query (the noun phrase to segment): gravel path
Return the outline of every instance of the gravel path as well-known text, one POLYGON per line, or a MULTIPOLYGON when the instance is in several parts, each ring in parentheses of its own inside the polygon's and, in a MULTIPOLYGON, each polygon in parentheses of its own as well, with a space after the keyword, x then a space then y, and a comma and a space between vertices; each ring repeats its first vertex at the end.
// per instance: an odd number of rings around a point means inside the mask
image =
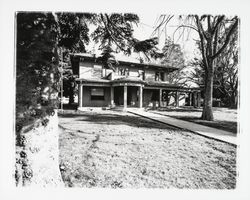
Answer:
POLYGON ((234 146, 202 137, 189 132, 180 131, 171 127, 126 113, 110 111, 92 111, 79 113, 72 111, 68 111, 59 117, 60 131, 60 166, 63 179, 66 186, 71 187, 88 187, 123 188, 192 188, 231 189, 236 187, 236 149, 234 146))

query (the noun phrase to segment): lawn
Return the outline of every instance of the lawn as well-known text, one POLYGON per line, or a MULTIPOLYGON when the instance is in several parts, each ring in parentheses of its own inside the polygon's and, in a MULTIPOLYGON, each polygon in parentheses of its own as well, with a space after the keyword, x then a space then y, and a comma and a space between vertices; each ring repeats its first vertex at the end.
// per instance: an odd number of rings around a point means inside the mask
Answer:
POLYGON ((96 111, 77 112, 68 110, 59 115, 60 139, 59 138, 60 152, 60 167, 64 183, 68 187, 129 188, 189 188, 232 189, 236 187, 236 147, 228 144, 203 137, 189 132, 181 131, 172 127, 133 115, 128 113, 111 111, 96 111))
POLYGON ((213 108, 214 120, 215 121, 211 121, 201 120, 202 110, 201 108, 185 107, 181 107, 179 108, 161 108, 157 110, 151 111, 160 114, 165 115, 184 120, 192 122, 211 127, 216 128, 227 131, 237 134, 237 110, 235 109, 221 108, 213 108))

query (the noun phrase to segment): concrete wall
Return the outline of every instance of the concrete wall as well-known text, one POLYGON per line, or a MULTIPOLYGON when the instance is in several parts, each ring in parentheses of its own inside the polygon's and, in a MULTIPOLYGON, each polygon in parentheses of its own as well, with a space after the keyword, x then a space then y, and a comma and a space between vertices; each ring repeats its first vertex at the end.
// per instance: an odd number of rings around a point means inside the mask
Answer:
POLYGON ((103 87, 104 89, 104 100, 91 100, 91 88, 97 88, 99 87, 95 87, 83 86, 83 93, 82 95, 83 107, 105 107, 110 105, 110 88, 108 87, 103 87))

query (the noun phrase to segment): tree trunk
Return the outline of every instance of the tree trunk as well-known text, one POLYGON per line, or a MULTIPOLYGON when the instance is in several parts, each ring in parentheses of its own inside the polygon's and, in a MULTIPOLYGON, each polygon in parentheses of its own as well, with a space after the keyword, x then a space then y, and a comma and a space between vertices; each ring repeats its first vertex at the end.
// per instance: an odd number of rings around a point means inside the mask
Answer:
POLYGON ((58 129, 58 119, 57 112, 55 109, 55 115, 46 117, 47 121, 46 125, 42 124, 40 120, 37 121, 31 125, 23 128, 20 134, 20 138, 19 143, 16 147, 16 166, 15 177, 17 186, 29 186, 50 187, 48 186, 59 187, 64 186, 59 168, 59 146, 58 142, 59 138, 58 129))
POLYGON ((72 79, 69 86, 69 103, 67 104, 72 105, 74 102, 74 95, 75 85, 72 79))
POLYGON ((202 117, 200 117, 204 120, 213 121, 214 119, 212 109, 213 95, 213 65, 214 64, 210 63, 210 66, 208 70, 207 75, 205 79, 205 91, 204 104, 203 108, 202 117))
POLYGON ((230 108, 237 108, 237 99, 235 94, 234 93, 233 91, 232 94, 230 97, 230 108))
POLYGON ((69 98, 69 103, 67 104, 72 105, 74 102, 74 88, 71 87, 70 89, 69 98))

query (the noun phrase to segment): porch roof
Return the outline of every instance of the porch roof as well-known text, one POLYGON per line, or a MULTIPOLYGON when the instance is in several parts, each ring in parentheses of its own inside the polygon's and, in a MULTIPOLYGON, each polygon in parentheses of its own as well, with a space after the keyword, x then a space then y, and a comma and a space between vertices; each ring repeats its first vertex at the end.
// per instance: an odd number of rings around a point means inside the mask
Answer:
POLYGON ((194 87, 185 87, 181 85, 168 83, 166 82, 150 81, 146 81, 138 79, 138 78, 137 78, 126 77, 117 79, 113 80, 103 79, 87 78, 89 79, 83 78, 77 78, 76 80, 78 84, 80 82, 90 86, 98 86, 96 85, 103 86, 110 86, 121 83, 122 84, 128 83, 129 84, 133 86, 132 84, 135 84, 135 86, 141 85, 145 86, 145 88, 160 88, 168 90, 176 90, 186 92, 200 91, 201 89, 202 88, 194 87))
POLYGON ((182 88, 184 87, 176 84, 172 84, 165 82, 151 81, 147 81, 146 80, 145 85, 150 87, 151 86, 156 87, 173 88, 177 89, 178 88, 182 88))
POLYGON ((123 77, 121 78, 115 79, 110 82, 115 83, 138 83, 145 84, 145 81, 142 80, 137 78, 127 77, 123 77))
POLYGON ((87 78, 76 78, 76 82, 85 82, 92 83, 90 82, 97 83, 109 83, 110 81, 111 80, 103 79, 89 78, 85 79, 87 78))

